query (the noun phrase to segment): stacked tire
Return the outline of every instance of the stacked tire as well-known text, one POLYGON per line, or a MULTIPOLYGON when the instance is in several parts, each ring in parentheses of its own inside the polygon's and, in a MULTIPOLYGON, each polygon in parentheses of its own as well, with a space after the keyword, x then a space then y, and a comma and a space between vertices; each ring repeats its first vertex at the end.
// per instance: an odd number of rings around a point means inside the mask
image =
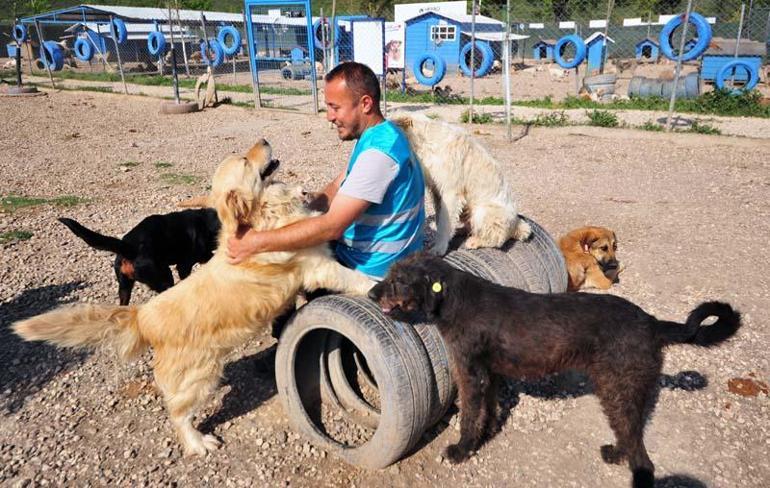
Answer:
MULTIPOLYGON (((293 426, 320 447, 356 466, 373 469, 383 468, 397 461, 414 447, 425 431, 441 419, 453 401, 455 389, 451 376, 452 360, 443 339, 433 324, 411 325, 389 319, 369 298, 331 295, 314 300, 300 309, 281 334, 276 357, 276 377, 279 394, 293 426), (368 434, 352 440, 338 436, 337 424, 345 422, 368 434)), ((532 227, 532 236, 528 241, 509 243, 501 249, 457 250, 448 254, 444 260, 457 268, 498 283, 540 293, 565 292, 567 285, 566 267, 558 246, 545 230, 533 221, 524 217, 532 227)))

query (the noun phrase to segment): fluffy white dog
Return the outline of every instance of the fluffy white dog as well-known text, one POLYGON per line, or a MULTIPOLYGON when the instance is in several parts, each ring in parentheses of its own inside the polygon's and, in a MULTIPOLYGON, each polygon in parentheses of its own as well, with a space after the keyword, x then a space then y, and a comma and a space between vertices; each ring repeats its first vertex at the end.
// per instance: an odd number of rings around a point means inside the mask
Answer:
POLYGON ((438 255, 445 254, 456 229, 465 215, 470 226, 470 236, 465 242, 465 248, 499 247, 510 239, 525 240, 532 234, 529 224, 519 218, 516 201, 510 186, 499 164, 484 147, 467 132, 458 126, 431 119, 421 114, 396 115, 392 121, 404 130, 414 152, 421 163, 427 184, 432 193, 436 211, 437 235, 431 253, 438 255))

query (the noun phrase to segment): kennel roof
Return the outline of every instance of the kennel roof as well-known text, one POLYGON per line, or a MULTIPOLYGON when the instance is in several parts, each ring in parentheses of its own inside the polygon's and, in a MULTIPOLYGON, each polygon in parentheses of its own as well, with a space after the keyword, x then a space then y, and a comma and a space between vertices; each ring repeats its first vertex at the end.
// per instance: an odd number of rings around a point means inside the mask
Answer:
MULTIPOLYGON (((168 22, 169 14, 168 9, 162 8, 116 6, 83 4, 81 5, 51 11, 20 19, 22 23, 32 23, 37 20, 42 23, 57 24, 68 24, 93 22, 102 23, 108 23, 111 16, 119 18, 128 23, 144 23, 153 22, 164 23, 168 22)), ((201 19, 200 15, 203 13, 207 22, 243 23, 243 17, 241 13, 189 10, 179 9, 179 20, 184 23, 199 23, 201 19)), ((307 19, 303 17, 293 17, 265 15, 252 15, 252 21, 256 23, 275 23, 279 18, 282 24, 306 25, 307 19)), ((172 21, 176 21, 176 13, 174 9, 172 21)), ((313 21, 318 20, 314 16, 313 21)))

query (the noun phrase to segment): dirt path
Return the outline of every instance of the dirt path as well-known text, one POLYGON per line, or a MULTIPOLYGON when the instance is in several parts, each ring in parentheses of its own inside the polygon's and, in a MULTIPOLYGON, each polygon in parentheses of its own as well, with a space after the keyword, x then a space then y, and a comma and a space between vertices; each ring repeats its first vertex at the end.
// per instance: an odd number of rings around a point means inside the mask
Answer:
MULTIPOLYGON (((257 367, 274 342, 266 332, 233 354, 220 389, 197 420, 225 442, 221 449, 203 459, 183 459, 162 406, 153 388, 147 356, 132 364, 119 365, 108 352, 68 352, 37 344, 22 343, 7 330, 11 322, 70 301, 118 302, 110 255, 91 250, 54 220, 61 216, 70 216, 107 233, 120 236, 147 214, 172 211, 177 200, 204 192, 214 167, 225 155, 246 150, 259 135, 268 138, 282 164, 280 177, 315 190, 340 169, 353 146, 339 141, 322 118, 225 106, 186 116, 160 116, 156 99, 92 93, 61 92, 31 99, 0 98, 0 112, 7 123, 0 125, 0 193, 42 197, 73 195, 90 200, 74 207, 40 205, 0 214, 0 234, 20 230, 32 232, 31 238, 0 245, 0 486, 66 485, 297 486, 629 486, 628 469, 601 463, 598 449, 613 438, 596 400, 585 388, 563 389, 552 380, 508 383, 500 398, 507 419, 502 431, 465 464, 452 468, 440 459, 441 450, 456 439, 455 416, 428 433, 418 450, 396 465, 378 473, 356 469, 315 448, 292 431, 275 390, 274 378, 257 367)), ((666 320, 680 320, 703 299, 722 299, 732 303, 743 313, 745 327, 736 339, 712 351, 677 346, 668 351, 658 406, 645 438, 661 486, 761 487, 770 479, 770 406, 766 393, 746 397, 728 391, 728 380, 739 377, 770 381, 769 330, 770 287, 768 267, 770 224, 770 144, 767 140, 575 127, 533 130, 515 144, 506 143, 501 126, 477 126, 479 136, 505 165, 521 202, 521 209, 556 236, 585 223, 613 227, 620 240, 619 258, 628 266, 621 283, 610 290, 666 320)), ((152 294, 140 285, 134 301, 145 302, 152 294)))

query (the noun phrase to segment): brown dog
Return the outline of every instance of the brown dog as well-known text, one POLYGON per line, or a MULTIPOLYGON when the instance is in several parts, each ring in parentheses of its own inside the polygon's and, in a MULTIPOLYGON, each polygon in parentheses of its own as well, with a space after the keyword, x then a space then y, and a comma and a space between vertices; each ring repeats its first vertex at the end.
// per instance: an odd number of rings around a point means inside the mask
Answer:
POLYGON ((571 231, 560 239, 559 245, 565 258, 569 276, 568 291, 578 291, 582 286, 602 289, 609 289, 622 270, 616 257, 617 241, 614 231, 602 227, 588 226, 571 231))

